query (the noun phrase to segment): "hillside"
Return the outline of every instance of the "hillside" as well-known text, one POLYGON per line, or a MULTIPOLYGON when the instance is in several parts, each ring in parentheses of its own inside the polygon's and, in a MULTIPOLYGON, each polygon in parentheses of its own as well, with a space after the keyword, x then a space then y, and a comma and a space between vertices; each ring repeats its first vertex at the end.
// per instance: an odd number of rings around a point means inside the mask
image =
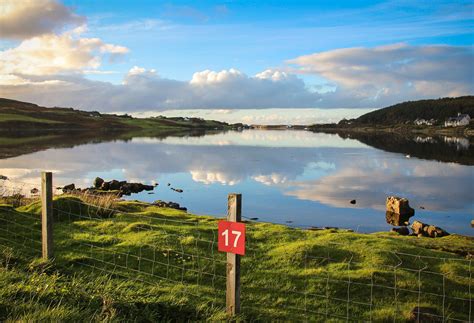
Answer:
POLYGON ((0 98, 0 131, 43 131, 47 130, 76 131, 81 130, 88 131, 92 130, 97 131, 130 131, 151 130, 156 131, 178 129, 223 129, 229 126, 227 123, 209 120, 205 120, 196 118, 169 118, 165 117, 141 118, 133 118, 127 115, 104 114, 94 111, 91 112, 78 110, 71 108, 48 108, 39 106, 35 104, 8 99, 4 98, 0 98))
POLYGON ((457 113, 468 114, 474 118, 474 96, 465 96, 455 98, 444 98, 427 100, 409 101, 401 103, 374 111, 363 115, 352 121, 356 124, 368 124, 387 125, 402 124, 408 122, 412 122, 418 118, 427 119, 434 119, 438 121, 438 125, 446 119, 457 115, 457 113))

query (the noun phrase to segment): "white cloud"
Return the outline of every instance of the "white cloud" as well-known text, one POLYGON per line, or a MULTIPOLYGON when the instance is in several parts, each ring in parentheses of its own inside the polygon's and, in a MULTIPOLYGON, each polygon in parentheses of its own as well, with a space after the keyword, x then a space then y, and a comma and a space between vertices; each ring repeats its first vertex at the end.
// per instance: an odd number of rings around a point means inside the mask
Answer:
POLYGON ((203 183, 207 185, 212 184, 219 183, 223 185, 227 185, 231 186, 235 185, 240 182, 240 178, 232 177, 231 175, 221 172, 215 172, 204 170, 203 171, 197 170, 191 170, 190 173, 194 181, 197 182, 203 183))
POLYGON ((81 73, 83 70, 96 69, 101 65, 101 58, 103 54, 117 55, 121 55, 129 51, 127 48, 105 43, 99 38, 79 38, 78 31, 68 32, 59 35, 51 34, 47 34, 31 38, 23 41, 16 47, 2 51, 0 51, 0 60, 3 64, 0 65, 0 75, 26 76, 38 76, 53 75, 69 73, 81 73))
POLYGON ((470 94, 474 89, 472 72, 474 67, 473 58, 474 53, 472 46, 458 46, 438 45, 412 46, 405 44, 395 44, 371 48, 345 48, 301 56, 288 62, 297 66, 297 72, 321 76, 337 85, 337 91, 327 94, 322 102, 326 106, 333 106, 344 102, 352 106, 380 106, 410 99, 430 97, 455 96, 470 94))
POLYGON ((54 0, 2 0, 0 7, 0 38, 22 39, 31 37, 60 30, 67 25, 79 25, 85 23, 85 18, 75 14, 67 7, 54 0))

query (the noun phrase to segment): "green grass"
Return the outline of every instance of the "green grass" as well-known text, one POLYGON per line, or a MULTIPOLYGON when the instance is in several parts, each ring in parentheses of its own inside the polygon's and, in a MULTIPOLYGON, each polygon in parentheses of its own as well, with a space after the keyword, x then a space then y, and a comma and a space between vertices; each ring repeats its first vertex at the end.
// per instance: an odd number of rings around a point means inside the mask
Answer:
POLYGON ((33 122, 49 124, 57 124, 61 123, 61 122, 53 120, 41 118, 34 117, 26 115, 20 114, 16 114, 0 113, 0 122, 16 121, 33 122))
MULTIPOLYGON (((114 206, 115 212, 85 205, 76 197, 63 196, 54 200, 55 222, 54 228, 55 258, 52 262, 40 261, 40 206, 38 202, 15 209, 8 205, 0 206, 0 320, 37 321, 41 320, 98 321, 225 320, 225 255, 216 251, 217 219, 154 206, 140 202, 120 201, 114 206)), ((466 255, 474 249, 473 238, 454 235, 436 239, 397 236, 391 233, 362 234, 341 230, 308 231, 273 224, 247 223, 247 254, 242 257, 242 315, 237 319, 269 321, 340 321, 348 315, 356 321, 406 321, 411 309, 418 304, 436 309, 441 316, 468 321, 471 279, 469 261, 466 255)))

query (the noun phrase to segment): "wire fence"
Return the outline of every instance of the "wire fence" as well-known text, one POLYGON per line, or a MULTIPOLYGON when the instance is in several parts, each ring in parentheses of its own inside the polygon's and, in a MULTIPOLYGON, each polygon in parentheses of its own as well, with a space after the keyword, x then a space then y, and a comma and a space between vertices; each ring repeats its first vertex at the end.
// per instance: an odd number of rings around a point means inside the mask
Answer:
MULTIPOLYGON (((438 252, 435 257, 425 251, 402 250, 385 245, 380 248, 369 243, 362 245, 350 240, 338 242, 336 238, 322 238, 312 231, 252 222, 248 224, 246 254, 242 259, 241 298, 243 316, 250 320, 337 321, 356 321, 473 322, 471 256, 438 252), (370 252, 359 248, 373 248, 370 252)), ((154 286, 160 284, 173 287, 175 291, 199 300, 202 306, 224 311, 226 304, 226 254, 218 252, 216 219, 209 217, 191 217, 180 211, 161 213, 160 208, 146 203, 118 201, 116 196, 83 192, 76 192, 72 195, 57 196, 53 204, 55 255, 55 261, 68 268, 86 275, 107 275, 154 286)), ((0 249, 11 248, 29 258, 41 258, 41 206, 39 185, 0 180, 0 249)))

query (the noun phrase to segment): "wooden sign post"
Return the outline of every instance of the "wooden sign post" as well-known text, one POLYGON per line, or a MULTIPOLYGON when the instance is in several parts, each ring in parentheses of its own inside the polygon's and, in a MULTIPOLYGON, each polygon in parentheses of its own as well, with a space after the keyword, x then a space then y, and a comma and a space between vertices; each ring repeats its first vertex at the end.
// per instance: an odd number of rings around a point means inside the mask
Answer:
POLYGON ((232 316, 240 313, 240 259, 241 255, 245 254, 245 223, 240 223, 241 219, 241 194, 228 194, 228 208, 227 221, 220 221, 218 225, 218 249, 223 252, 227 252, 227 266, 226 275, 227 279, 226 288, 226 310, 229 315, 232 316))
POLYGON ((41 195, 42 215, 41 219, 42 227, 42 255, 43 259, 47 260, 53 258, 53 201, 52 178, 52 172, 42 172, 41 179, 41 195))

